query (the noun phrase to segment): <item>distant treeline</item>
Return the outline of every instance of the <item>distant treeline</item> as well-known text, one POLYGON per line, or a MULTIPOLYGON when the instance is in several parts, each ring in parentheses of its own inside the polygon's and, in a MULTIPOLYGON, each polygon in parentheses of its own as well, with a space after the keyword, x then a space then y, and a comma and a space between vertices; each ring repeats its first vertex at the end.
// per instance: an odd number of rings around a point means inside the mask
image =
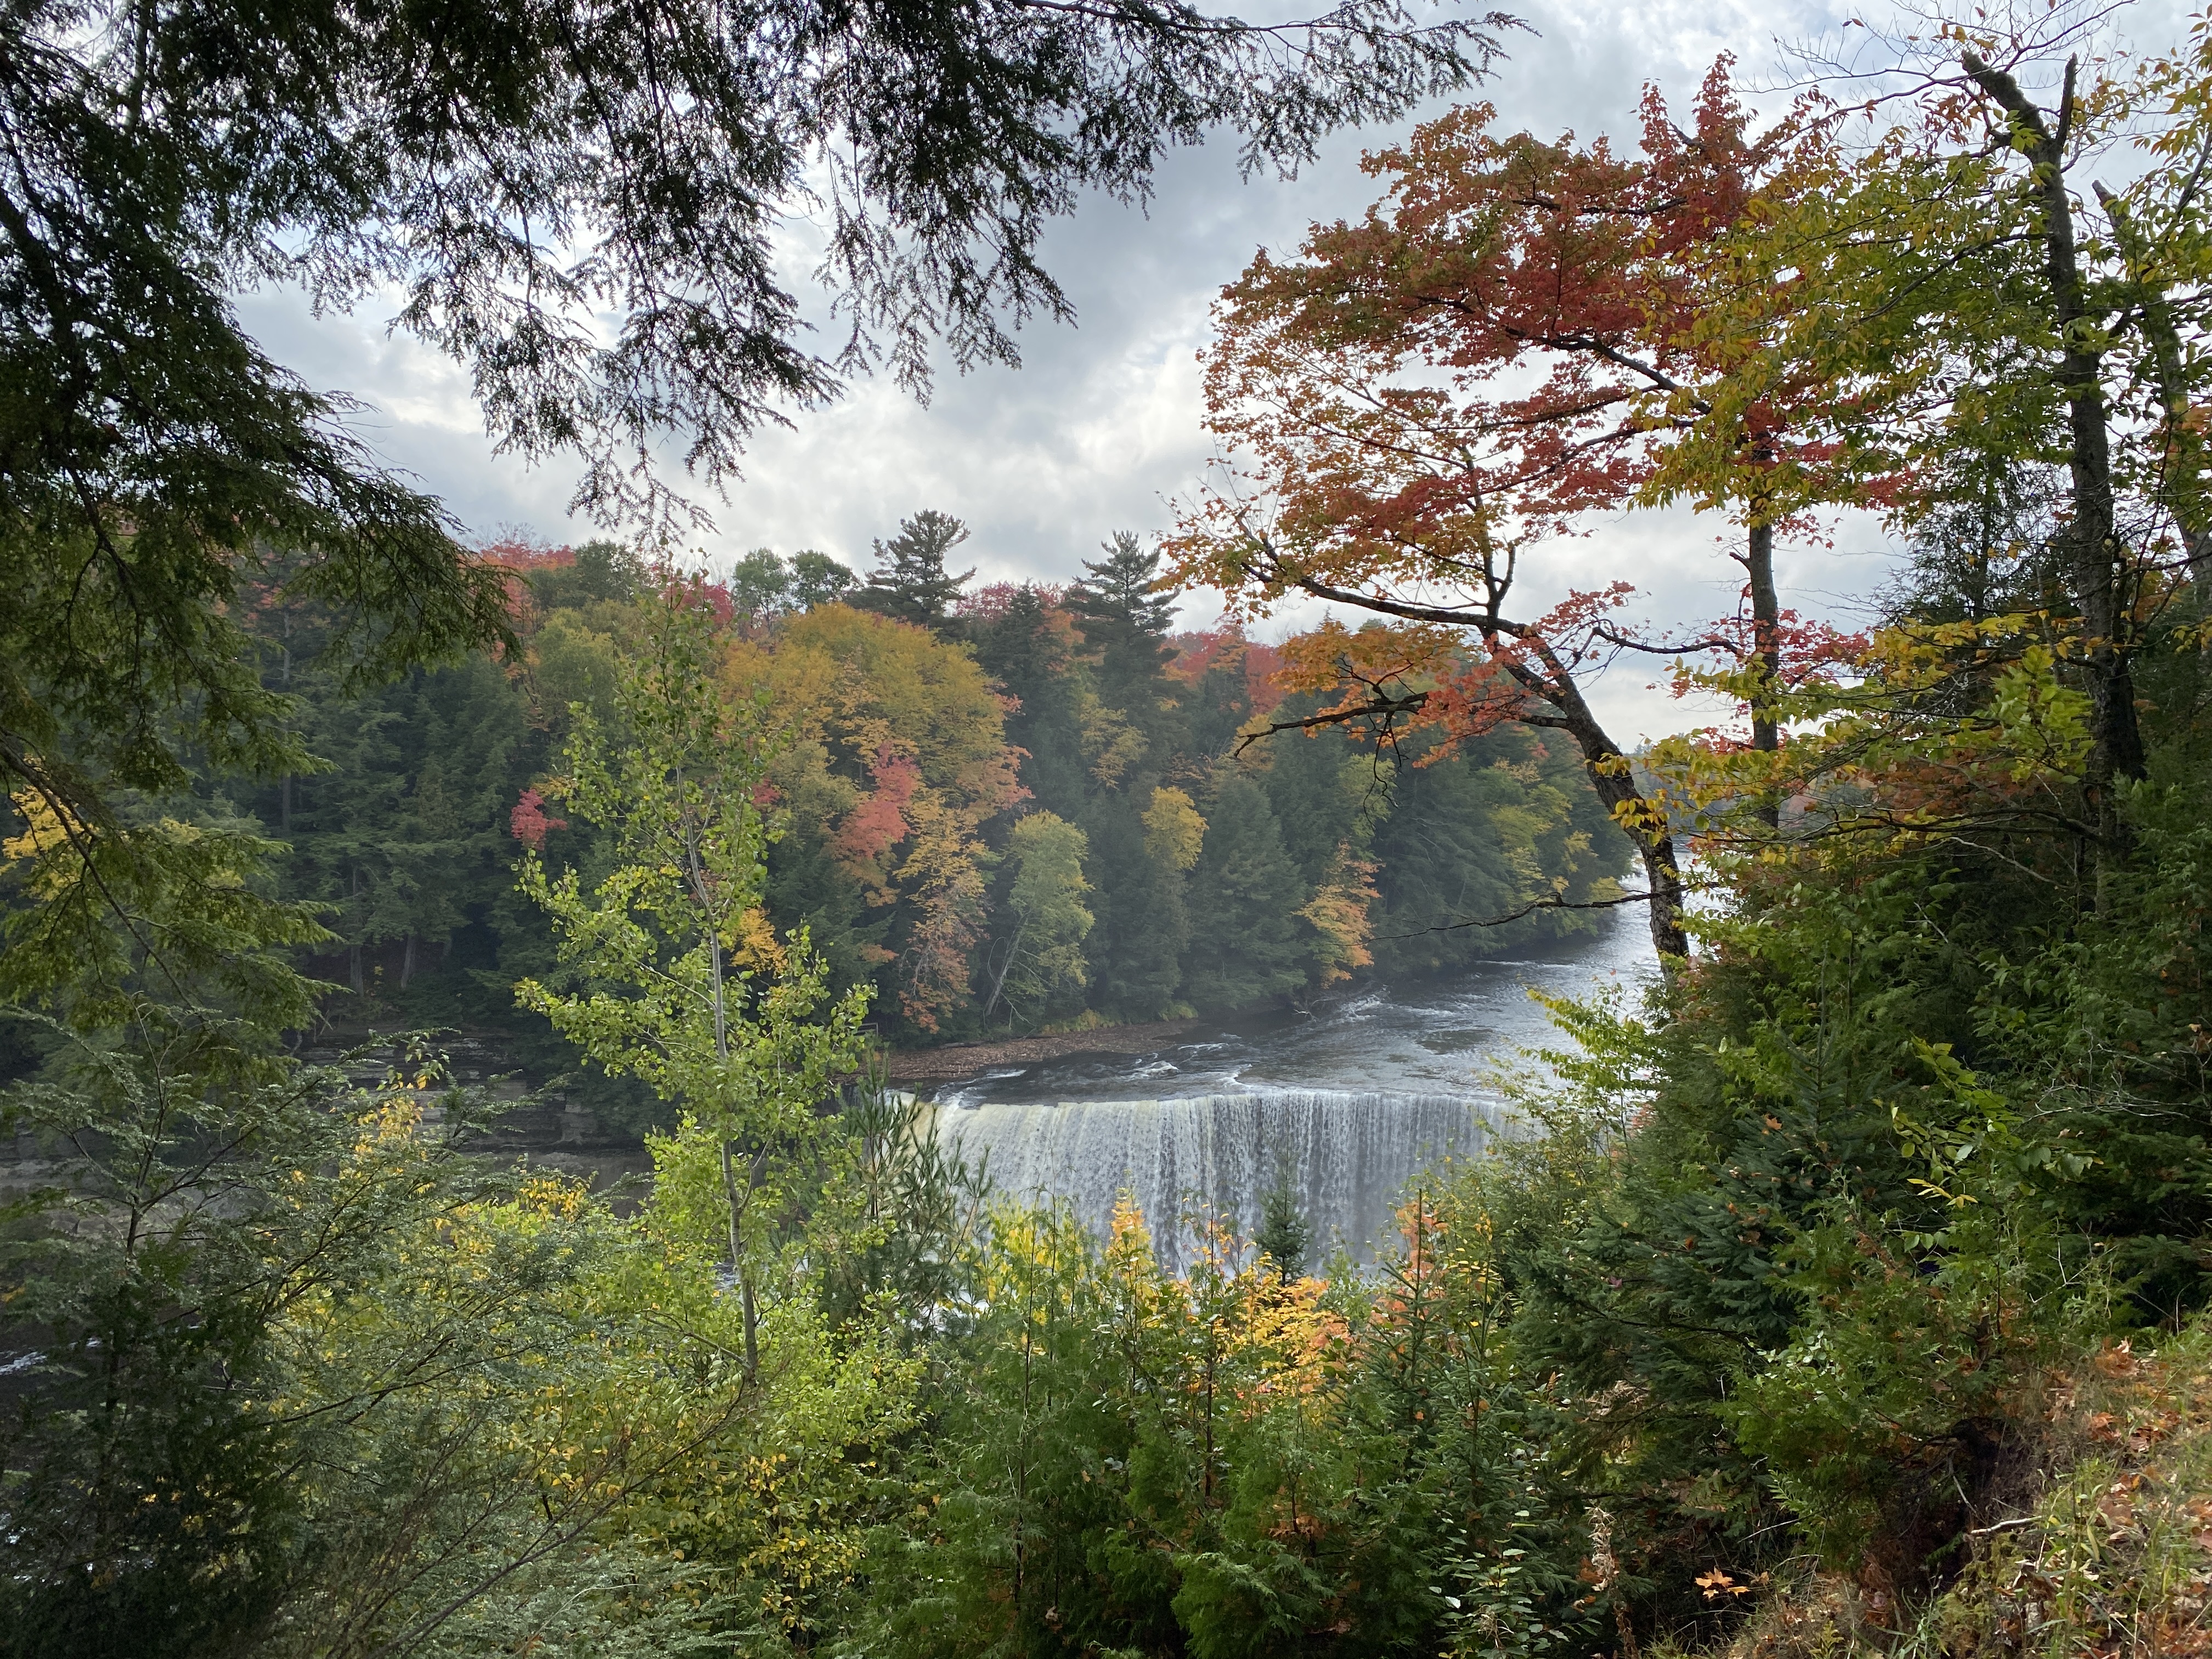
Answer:
MULTIPOLYGON (((1522 729, 1499 731, 1439 758, 1429 742, 1378 750, 1333 726, 1238 747, 1255 715, 1291 716, 1273 684, 1273 651, 1231 630, 1176 634, 1153 553, 1119 534, 1072 587, 974 584, 944 564, 964 533, 957 520, 928 512, 905 521, 866 582, 820 553, 753 553, 705 592, 718 611, 725 684, 763 699, 777 738, 767 920, 780 936, 804 923, 842 984, 872 980, 884 1036, 902 1044, 1237 1007, 1315 990, 1364 969, 1401 973, 1443 969, 1577 926, 1577 912, 1549 909, 1504 927, 1475 927, 1556 891, 1573 900, 1608 895, 1627 854, 1572 757, 1522 729)), ((338 941, 313 962, 367 1018, 509 1029, 554 1065, 563 1048, 512 1006, 516 978, 557 972, 544 921, 514 890, 520 842, 590 872, 595 848, 540 793, 575 703, 607 714, 614 667, 659 577, 611 543, 551 549, 504 543, 489 550, 512 568, 526 655, 513 664, 483 657, 353 699, 308 660, 321 627, 307 611, 265 615, 270 682, 295 694, 307 743, 329 769, 267 787, 237 805, 291 850, 280 861, 286 896, 319 900, 338 941)))

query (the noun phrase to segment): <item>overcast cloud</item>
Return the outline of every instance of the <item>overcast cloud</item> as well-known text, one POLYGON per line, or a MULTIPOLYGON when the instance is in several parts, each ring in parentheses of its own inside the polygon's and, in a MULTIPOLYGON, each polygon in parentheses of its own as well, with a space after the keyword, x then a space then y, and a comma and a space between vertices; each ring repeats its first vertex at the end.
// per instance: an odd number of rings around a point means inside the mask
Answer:
MULTIPOLYGON (((926 409, 886 381, 857 382, 842 403, 759 438, 744 483, 711 507, 718 528, 701 549, 716 564, 750 547, 817 548, 865 570, 872 541, 924 506, 957 514, 975 532, 961 556, 987 579, 1069 580, 1112 530, 1164 531, 1206 467, 1195 353, 1206 339, 1209 302, 1261 246, 1293 247, 1310 222, 1360 214, 1377 193, 1357 165, 1359 153, 1396 135, 1376 130, 1341 136, 1297 181, 1239 180, 1226 143, 1170 156, 1146 215, 1097 201, 1052 231, 1044 256, 1079 311, 1077 326, 1033 325, 1024 334, 1024 366, 942 379, 926 409)), ((551 542, 581 540, 594 532, 565 515, 573 471, 494 457, 462 375, 449 361, 383 330, 383 314, 313 319, 293 295, 263 293, 242 306, 246 323, 270 351, 319 387, 348 391, 371 406, 359 429, 388 461, 418 476, 478 538, 515 526, 551 542)), ((1510 38, 1510 55, 1485 92, 1510 127, 1631 134, 1639 85, 1656 79, 1680 105, 1723 50, 1754 80, 1772 70, 1778 41, 1820 34, 1849 15, 1802 3, 1673 0, 1623 9, 1583 0, 1521 9, 1539 32, 1510 38)), ((1724 525, 1682 514, 1636 514, 1598 526, 1555 561, 1560 586, 1629 578, 1650 596, 1645 611, 1660 622, 1685 622, 1733 608, 1737 582, 1716 545, 1724 525)), ((1846 526, 1833 548, 1784 548, 1779 574, 1791 605, 1848 616, 1888 567, 1878 534, 1846 526)), ((1652 676, 1641 665, 1609 673, 1595 700, 1625 740, 1685 724, 1685 710, 1644 689, 1652 676)), ((1194 595, 1185 619, 1209 621, 1214 607, 1194 595)))

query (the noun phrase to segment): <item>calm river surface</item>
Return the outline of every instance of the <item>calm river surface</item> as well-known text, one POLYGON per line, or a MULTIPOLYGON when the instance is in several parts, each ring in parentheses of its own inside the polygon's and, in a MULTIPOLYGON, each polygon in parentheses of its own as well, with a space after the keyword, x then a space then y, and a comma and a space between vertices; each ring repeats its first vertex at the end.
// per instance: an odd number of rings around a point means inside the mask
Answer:
POLYGON ((1286 1179, 1315 1227, 1319 1252, 1340 1241, 1358 1258, 1369 1257, 1405 1187, 1433 1163, 1478 1149, 1499 1104, 1490 1067, 1548 1039, 1552 1028, 1528 989, 1577 995, 1612 983, 1633 989, 1654 970, 1647 923, 1635 907, 1607 915, 1590 935, 1445 976, 1362 986, 1315 1000, 1306 1012, 1227 1019, 1153 1055, 1089 1055, 994 1071, 933 1089, 940 1131, 986 1165, 1002 1193, 1065 1197, 1100 1228, 1124 1191, 1136 1200, 1171 1260, 1180 1260, 1172 1224, 1195 1203, 1218 1208, 1248 1230, 1257 1223, 1261 1193, 1286 1179))

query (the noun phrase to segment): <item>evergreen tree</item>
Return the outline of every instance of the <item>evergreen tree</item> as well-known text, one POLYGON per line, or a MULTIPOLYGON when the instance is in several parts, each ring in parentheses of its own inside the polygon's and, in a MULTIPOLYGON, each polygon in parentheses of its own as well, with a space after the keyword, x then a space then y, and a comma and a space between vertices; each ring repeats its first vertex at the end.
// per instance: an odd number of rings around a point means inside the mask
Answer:
POLYGON ((878 564, 852 601, 856 606, 932 629, 942 626, 963 585, 975 574, 973 568, 956 575, 947 574, 945 555, 969 538, 970 532, 961 520, 931 508, 902 521, 898 534, 887 542, 878 539, 874 544, 878 564))
POLYGON ((1135 532, 1117 532, 1103 547, 1106 558, 1085 563, 1085 578, 1069 592, 1067 607, 1077 618, 1086 644, 1097 653, 1097 693, 1106 706, 1127 716, 1147 738, 1155 765, 1181 747, 1182 733, 1172 714, 1175 704, 1165 669, 1176 653, 1165 641, 1174 619, 1174 594, 1163 586, 1158 550, 1146 550, 1135 532))
POLYGON ((1291 1168, 1286 1161, 1279 1164, 1275 1180, 1261 1196, 1262 1212, 1260 1224, 1253 1236, 1253 1244, 1273 1265, 1281 1281, 1287 1283, 1303 1275, 1311 1249, 1313 1228, 1299 1203, 1292 1184, 1291 1168))
MULTIPOLYGON (((1269 767, 1261 779, 1281 828, 1285 846, 1309 885, 1322 885, 1343 848, 1364 852, 1370 832, 1388 811, 1389 775, 1377 773, 1376 755, 1356 748, 1338 727, 1322 727, 1309 734, 1284 734, 1268 745, 1269 767)), ((1277 719, 1313 712, 1319 701, 1310 697, 1285 703, 1277 719)))
POLYGON ((1107 558, 1085 562, 1085 578, 1069 592, 1069 609, 1085 623, 1086 637, 1097 644, 1139 635, 1154 641, 1163 639, 1172 626, 1175 607, 1173 592, 1164 589, 1158 569, 1161 556, 1157 548, 1147 553, 1135 532, 1118 531, 1102 547, 1107 558))
POLYGON ((1091 839, 1093 878, 1097 886, 1091 902, 1097 920, 1091 940, 1092 1006, 1116 1020, 1148 1020, 1175 1012, 1182 977, 1181 957, 1190 934, 1182 872, 1155 854, 1135 801, 1128 793, 1115 792, 1095 801, 1085 820, 1091 839))
POLYGON ((1249 775, 1230 769, 1218 780, 1210 805, 1202 848, 1190 888, 1191 939, 1184 975, 1194 1000, 1220 1008, 1246 1006, 1296 989, 1304 983, 1305 948, 1300 911, 1310 894, 1287 849, 1266 793, 1249 775))
POLYGON ((1191 754, 1216 757, 1229 752, 1254 710, 1247 672, 1247 647, 1238 640, 1213 653, 1208 665, 1189 682, 1182 701, 1187 712, 1187 739, 1191 754))
POLYGON ((1021 780, 1040 806, 1073 821, 1084 811, 1085 774, 1074 680, 1065 640, 1046 608, 1044 596, 1032 585, 1017 587, 1000 616, 969 623, 968 633, 978 662, 1019 705, 1006 719, 1006 740, 1026 752, 1021 766, 1021 780))

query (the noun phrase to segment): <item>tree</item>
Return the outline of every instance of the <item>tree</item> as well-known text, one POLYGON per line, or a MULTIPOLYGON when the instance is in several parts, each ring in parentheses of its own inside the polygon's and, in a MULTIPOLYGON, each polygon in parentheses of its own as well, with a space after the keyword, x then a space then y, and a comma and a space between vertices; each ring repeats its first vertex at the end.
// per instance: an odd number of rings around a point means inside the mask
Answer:
POLYGON ((1279 1279, 1286 1284, 1304 1274, 1311 1247, 1313 1229, 1292 1187, 1291 1166, 1286 1162, 1278 1169, 1276 1178, 1261 1195, 1262 1213, 1252 1239, 1255 1247, 1274 1267, 1279 1279))
POLYGON ((919 1032, 938 1032, 955 1015, 971 1015, 975 948, 984 934, 988 849, 981 830, 1019 798, 1016 757, 1004 741, 1004 704, 964 648, 927 632, 835 603, 786 620, 769 640, 731 642, 720 671, 733 697, 764 699, 781 741, 769 775, 793 831, 825 848, 839 875, 874 916, 852 943, 878 978, 882 1004, 919 1032))
POLYGON ((1162 555, 1157 548, 1147 551, 1133 532, 1117 532, 1104 546, 1106 559, 1085 562, 1085 579, 1069 590, 1066 602, 1090 647, 1097 653, 1097 690, 1103 704, 1132 721, 1148 745, 1152 768, 1160 769, 1180 743, 1165 669, 1175 653, 1166 642, 1175 614, 1175 592, 1159 571, 1162 555))
MULTIPOLYGON (((466 556, 439 507, 378 466, 347 429, 348 400, 316 393, 269 360, 239 328, 232 296, 263 280, 295 281, 314 304, 344 310, 392 283, 404 294, 398 325, 463 363, 503 447, 580 460, 577 502, 609 520, 683 512, 651 459, 658 438, 680 434, 687 469, 716 485, 760 422, 835 395, 842 374, 884 361, 917 386, 939 336, 961 364, 1014 359, 1008 320, 1070 308, 1035 254, 1046 223, 1093 191, 1140 200, 1162 147, 1224 125, 1244 136, 1247 166, 1296 167, 1331 126, 1387 115, 1487 71, 1505 17, 1410 30, 1396 0, 1354 0, 1305 26, 1257 27, 1171 10, 1083 18, 1019 0, 937 18, 825 11, 799 0, 745 21, 690 3, 640 19, 574 7, 450 16, 310 3, 278 17, 34 0, 0 22, 0 121, 17 146, 0 198, 0 380, 14 390, 0 422, 0 550, 11 602, 0 619, 0 768, 65 825, 107 827, 112 792, 184 788, 183 752, 268 777, 306 764, 280 692, 263 685, 239 619, 267 586, 333 608, 335 665, 355 684, 507 639, 505 580, 466 556), (775 223, 826 200, 832 222, 823 279, 852 327, 834 364, 799 346, 801 307, 775 272, 775 223)), ((110 836, 102 888, 159 880, 110 836)), ((102 856, 72 828, 88 866, 102 856)))
POLYGON ((1118 1019, 1151 1020, 1182 1012, 1183 955, 1191 937, 1186 872, 1196 859, 1205 825, 1182 791, 1155 790, 1152 799, 1175 796, 1187 816, 1140 812, 1139 799, 1127 791, 1114 791, 1092 802, 1085 817, 1091 846, 1091 874, 1097 889, 1091 902, 1097 921, 1090 942, 1093 1006, 1118 1019), (1164 834, 1154 834, 1147 817, 1161 817, 1164 834))
POLYGON ((963 584, 975 575, 973 569, 951 576, 945 569, 945 554, 969 538, 969 531, 960 520, 929 508, 901 522, 900 532, 888 543, 878 539, 874 544, 878 564, 852 599, 854 605, 915 625, 934 629, 943 625, 963 584))
POLYGON ((750 620, 765 621, 778 614, 790 598, 793 572, 772 549, 759 548, 741 557, 733 565, 728 584, 736 613, 750 620))
POLYGON ((793 555, 790 562, 792 599, 799 610, 807 611, 842 599, 854 587, 857 579, 846 567, 827 555, 813 550, 803 550, 793 555))
POLYGON ((606 1069, 638 1075, 685 1112, 677 1139, 708 1152, 718 1174, 729 1267, 742 1295, 745 1370, 757 1370, 758 1279, 767 1241, 755 1201, 765 1183, 823 1130, 822 1107, 833 1079, 857 1065, 867 989, 856 987, 833 1003, 804 929, 779 942, 760 911, 767 833, 755 797, 766 781, 765 726, 759 706, 726 701, 714 679, 708 623, 698 605, 682 596, 653 606, 641 659, 626 663, 616 692, 623 742, 611 744, 589 708, 577 706, 562 758, 568 771, 547 789, 583 817, 614 831, 613 865, 587 889, 574 869, 550 878, 535 848, 525 849, 520 884, 551 919, 563 962, 586 969, 592 979, 574 990, 524 980, 516 994, 606 1069))
MULTIPOLYGON (((1490 133, 1488 107, 1455 111, 1370 161, 1392 178, 1392 203, 1360 222, 1316 228, 1294 262, 1261 255, 1228 291, 1206 373, 1210 426, 1225 442, 1233 474, 1190 513, 1176 543, 1180 577, 1224 589, 1240 614, 1257 614, 1293 590, 1389 620, 1389 628, 1323 630, 1292 652, 1292 682, 1341 699, 1295 725, 1360 722, 1389 732, 1427 726, 1454 742, 1513 721, 1561 732, 1576 744, 1595 788, 1643 854, 1654 942, 1665 960, 1682 957, 1681 878, 1668 813, 1638 789, 1628 757, 1595 717, 1577 679, 1584 664, 1628 651, 1718 651, 1757 665, 1752 681, 1783 680, 1785 620, 1772 585, 1773 473, 1784 458, 1779 398, 1756 417, 1702 428, 1741 468, 1710 500, 1741 507, 1751 620, 1692 641, 1651 641, 1616 623, 1629 584, 1574 594, 1541 616, 1519 611, 1515 586, 1541 544, 1594 508, 1624 506, 1654 478, 1655 450, 1673 441, 1668 419, 1688 410, 1711 295, 1697 283, 1698 251, 1726 234, 1755 201, 1802 189, 1820 151, 1818 133, 1793 144, 1795 128, 1755 140, 1722 64, 1701 88, 1692 134, 1677 130, 1655 90, 1643 104, 1644 155, 1490 133)), ((1772 751, 1780 736, 1752 684, 1753 743, 1772 751)))
POLYGON ((1074 642, 1067 613, 1047 603, 1047 596, 1032 585, 1023 585, 1008 594, 1003 609, 994 616, 965 615, 964 628, 978 663, 1018 705, 1008 711, 1005 727, 1008 742, 1023 750, 1021 781, 1041 806, 1071 820, 1082 812, 1086 791, 1077 683, 1072 659, 1074 642))
POLYGON ((1247 1006, 1300 988, 1305 981, 1305 948, 1299 936, 1300 912, 1311 896, 1283 844, 1279 828, 1261 787, 1237 769, 1226 769, 1217 779, 1208 803, 1202 848, 1190 884, 1190 944, 1184 977, 1194 1000, 1218 1008, 1247 1006))
MULTIPOLYGON (((1983 499, 2021 466, 2053 465, 2064 478, 2064 506, 2049 536, 2081 634, 2079 671, 2094 702, 2094 741, 2082 785, 2097 841, 2117 852, 2126 836, 2117 797, 2144 766, 2132 672, 2168 561, 2160 544, 2177 532, 2185 556, 2202 529, 2194 441, 2172 414, 2201 371, 2183 349, 2182 331, 2202 329, 2193 258, 2196 184, 2173 166, 2154 167, 2119 194, 2098 187, 2112 234, 2094 235, 2074 175, 2157 98, 2096 73, 2081 87, 2077 58, 2055 62, 2083 25, 2071 12, 2051 12, 2005 33, 2001 21, 1948 27, 1928 46, 1894 41, 1908 113, 1868 135, 1860 152, 1742 238, 1734 302, 1717 325, 1769 343, 1718 367, 1705 398, 1722 415, 1761 406, 1782 374, 1809 386, 1808 435, 1840 457, 1835 466, 1906 532, 1983 499), (2057 70, 2050 108, 2030 93, 2037 75, 2057 70), (1788 272, 1784 309, 1761 273, 1788 272)), ((2172 99, 2166 118, 2142 134, 2146 149, 2194 156, 2203 131, 2171 64, 2151 73, 2172 99)))
POLYGON ((1081 622, 1087 639, 1094 645, 1110 647, 1140 640, 1155 644, 1173 627, 1176 597, 1161 578, 1159 550, 1146 551, 1134 532, 1116 532, 1104 546, 1105 560, 1084 562, 1085 579, 1068 591, 1066 606, 1081 622))
POLYGON ((1095 921, 1085 901, 1091 888, 1082 870, 1088 847, 1084 832, 1049 812, 1034 812, 1018 821, 1010 836, 1006 855, 1013 872, 1006 902, 1013 919, 991 996, 982 1011, 986 1021, 1002 1002, 1013 1017, 1036 1024, 1056 1006, 1073 999, 1077 1007, 1088 977, 1083 947, 1095 921))
POLYGON ((507 568, 527 571, 530 591, 539 609, 547 611, 599 602, 629 603, 645 592, 648 573, 635 550, 609 539, 593 539, 569 550, 551 550, 550 555, 537 557, 538 550, 496 542, 484 550, 486 556, 507 568))

